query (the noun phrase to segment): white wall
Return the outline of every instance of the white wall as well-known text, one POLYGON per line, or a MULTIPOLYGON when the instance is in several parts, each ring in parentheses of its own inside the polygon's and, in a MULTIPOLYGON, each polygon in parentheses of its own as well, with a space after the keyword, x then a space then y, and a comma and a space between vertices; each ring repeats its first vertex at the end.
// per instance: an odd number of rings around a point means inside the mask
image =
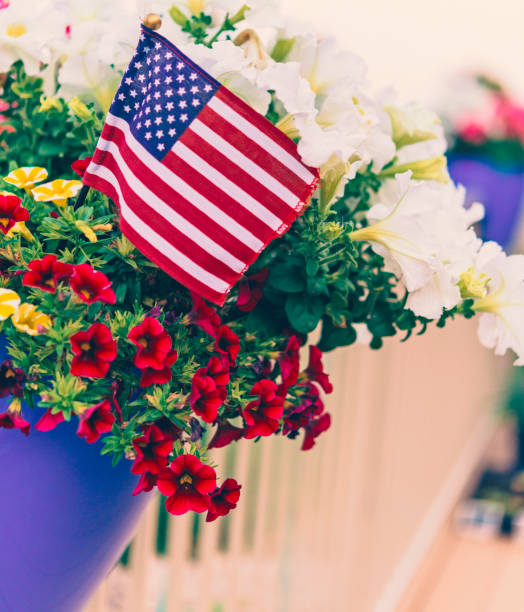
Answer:
POLYGON ((369 77, 378 88, 394 83, 403 100, 416 99, 428 103, 437 95, 447 74, 460 69, 480 69, 495 75, 524 99, 524 0, 375 0, 281 0, 285 12, 311 21, 326 34, 333 34, 348 48, 364 57, 369 64, 369 77))

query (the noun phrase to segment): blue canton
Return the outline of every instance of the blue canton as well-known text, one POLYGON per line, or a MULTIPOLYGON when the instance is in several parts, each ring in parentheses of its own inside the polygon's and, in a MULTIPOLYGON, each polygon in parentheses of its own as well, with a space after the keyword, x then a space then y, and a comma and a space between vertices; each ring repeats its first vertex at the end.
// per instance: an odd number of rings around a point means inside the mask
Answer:
POLYGON ((129 124, 132 135, 156 158, 161 161, 219 88, 220 84, 197 67, 187 58, 159 36, 143 28, 137 49, 125 74, 110 109, 112 114, 125 120, 129 124))

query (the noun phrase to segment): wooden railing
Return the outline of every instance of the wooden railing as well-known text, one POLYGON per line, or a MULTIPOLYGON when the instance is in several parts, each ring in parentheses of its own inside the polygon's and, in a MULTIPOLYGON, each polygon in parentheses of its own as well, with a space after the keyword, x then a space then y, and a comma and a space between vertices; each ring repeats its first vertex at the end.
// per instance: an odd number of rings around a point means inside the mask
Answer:
POLYGON ((131 549, 127 566, 117 566, 90 604, 87 612, 240 612, 300 612, 319 611, 392 612, 440 520, 444 520, 489 436, 491 424, 507 362, 495 358, 478 344, 474 321, 461 321, 401 344, 393 339, 378 353, 364 347, 351 347, 326 357, 336 390, 327 402, 334 419, 332 429, 321 436, 312 451, 300 452, 300 440, 265 439, 255 444, 243 440, 214 454, 223 472, 244 484, 238 508, 226 518, 209 524, 193 514, 169 519, 165 535, 162 520, 159 527, 159 498, 153 501, 144 516, 131 549))

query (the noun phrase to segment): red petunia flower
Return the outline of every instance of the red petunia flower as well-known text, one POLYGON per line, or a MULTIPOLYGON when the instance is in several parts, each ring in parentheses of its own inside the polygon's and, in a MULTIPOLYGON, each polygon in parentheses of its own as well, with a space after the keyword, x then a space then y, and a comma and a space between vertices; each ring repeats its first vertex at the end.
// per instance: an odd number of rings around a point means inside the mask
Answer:
POLYGON ((193 411, 207 423, 213 423, 217 417, 219 409, 223 403, 226 397, 226 392, 225 387, 217 385, 215 380, 212 377, 205 374, 207 368, 200 368, 193 377, 192 382, 192 387, 190 400, 193 411))
POLYGON ((110 363, 117 357, 117 346, 112 336, 109 328, 104 323, 93 323, 87 331, 81 331, 74 334, 70 339, 71 347, 74 355, 71 365, 71 374, 78 376, 82 376, 94 378, 101 378, 105 376, 110 368, 110 363))
POLYGON ((148 492, 152 490, 156 483, 156 475, 146 472, 141 475, 136 487, 135 488, 132 493, 133 497, 143 492, 148 492))
POLYGON ((251 311, 257 304, 263 296, 263 289, 268 277, 269 271, 266 267, 259 272, 243 279, 239 282, 238 297, 236 305, 241 311, 246 312, 251 311))
POLYGON ((16 413, 8 411, 0 414, 0 428, 9 429, 19 429, 24 435, 28 436, 30 428, 30 423, 23 419, 16 413))
POLYGON ((45 432, 53 430, 54 428, 65 420, 62 412, 53 414, 50 407, 39 420, 35 425, 35 429, 41 432, 45 432))
POLYGON ((20 368, 14 368, 11 359, 6 359, 0 365, 0 397, 5 397, 9 395, 13 395, 16 397, 22 397, 23 393, 23 385, 25 381, 25 372, 20 368))
POLYGON ((213 308, 207 305, 203 299, 198 295, 194 293, 191 293, 192 303, 193 301, 192 309, 189 314, 189 318, 191 322, 213 337, 216 337, 221 321, 219 316, 213 308))
POLYGON ((129 332, 128 337, 138 348, 134 361, 135 365, 140 369, 151 368, 157 370, 161 370, 165 368, 166 360, 172 345, 172 340, 162 325, 156 318, 146 316, 142 323, 132 328, 129 332))
POLYGON ((329 375, 323 371, 322 356, 322 351, 316 346, 311 345, 309 348, 309 363, 305 372, 309 381, 316 381, 327 394, 331 393, 333 391, 333 387, 329 380, 329 375))
POLYGON ((256 400, 249 402, 243 411, 243 415, 247 426, 244 436, 247 440, 260 436, 268 436, 274 433, 278 429, 279 421, 283 414, 283 398, 277 395, 277 385, 272 381, 265 379, 256 382, 251 390, 250 395, 259 397, 256 400))
POLYGON ((244 436, 245 428, 239 428, 232 425, 227 421, 221 421, 218 425, 214 435, 208 445, 208 449, 217 448, 221 448, 227 446, 231 443, 238 440, 244 436))
POLYGON ((32 260, 28 266, 29 270, 24 275, 22 281, 23 285, 27 286, 40 288, 42 290, 51 293, 55 293, 60 279, 68 277, 73 273, 73 266, 69 264, 58 261, 55 255, 49 254, 38 260, 32 260))
POLYGON ((169 455, 173 449, 173 441, 171 437, 165 434, 155 425, 151 425, 145 429, 143 435, 134 439, 132 443, 136 453, 136 458, 131 468, 131 472, 135 474, 142 474, 146 472, 157 474, 167 465, 169 455))
POLYGON ((329 413, 324 413, 318 418, 311 421, 305 428, 305 435, 301 449, 303 451, 311 449, 315 444, 315 438, 329 428, 331 424, 331 417, 329 413))
POLYGON ((87 168, 91 162, 92 156, 87 156, 77 160, 71 164, 71 166, 75 173, 81 177, 83 177, 87 168))
POLYGON ((114 292, 111 288, 112 282, 108 279, 106 275, 99 271, 95 271, 90 264, 81 264, 73 266, 73 273, 69 281, 72 289, 81 300, 89 304, 99 301, 113 305, 116 301, 116 296, 114 292))
POLYGON ((18 222, 26 221, 30 218, 28 210, 21 206, 21 199, 15 195, 6 195, 0 194, 0 230, 6 235, 12 227, 18 222))
POLYGON ((230 377, 229 368, 229 364, 215 356, 212 356, 209 361, 207 366, 205 368, 201 368, 199 371, 212 378, 215 382, 217 386, 225 386, 229 383, 230 377))
POLYGON ((221 355, 227 357, 230 363, 234 364, 240 350, 240 344, 238 336, 233 332, 229 326, 225 325, 221 325, 218 329, 214 349, 221 355))
POLYGON ((183 430, 175 424, 170 420, 164 416, 155 421, 154 423, 165 435, 170 437, 173 441, 178 439, 183 430))
POLYGON ((139 385, 141 387, 147 387, 153 384, 164 384, 170 381, 172 377, 172 372, 171 367, 176 361, 178 357, 178 354, 176 350, 170 350, 165 358, 163 369, 155 369, 148 367, 143 369, 139 385))
POLYGON ((221 516, 227 515, 232 509, 236 508, 240 495, 241 484, 240 486, 235 479, 229 478, 224 481, 221 487, 211 494, 211 499, 210 508, 206 517, 206 522, 210 522, 221 516))
POLYGON ((278 361, 281 372, 283 385, 289 388, 297 382, 299 371, 299 353, 300 345, 296 336, 292 336, 289 340, 285 350, 282 353, 278 361))
POLYGON ((77 431, 77 435, 85 438, 88 443, 93 443, 97 441, 101 434, 111 431, 113 425, 116 419, 111 410, 111 403, 107 400, 103 400, 102 402, 86 410, 80 417, 80 422, 77 431))
POLYGON ((210 508, 210 493, 216 489, 216 471, 211 467, 203 464, 196 456, 188 454, 181 454, 168 467, 161 471, 157 478, 157 486, 161 493, 167 497, 165 504, 167 509, 171 514, 180 515, 188 511, 203 512, 210 508))

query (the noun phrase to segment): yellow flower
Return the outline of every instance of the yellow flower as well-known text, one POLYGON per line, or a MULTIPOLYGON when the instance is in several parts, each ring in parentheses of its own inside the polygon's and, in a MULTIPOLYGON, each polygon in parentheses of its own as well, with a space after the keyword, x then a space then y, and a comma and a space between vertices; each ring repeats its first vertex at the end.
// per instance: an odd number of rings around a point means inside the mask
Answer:
POLYGON ((7 235, 10 239, 15 233, 20 233, 24 238, 30 242, 34 241, 34 237, 26 225, 25 222, 21 221, 22 222, 18 222, 8 231, 7 235))
POLYGON ((84 120, 88 120, 92 118, 92 114, 88 107, 77 97, 75 97, 68 101, 69 108, 74 115, 79 118, 84 120))
POLYGON ((60 111, 62 110, 62 102, 58 98, 54 97, 50 97, 43 95, 40 98, 40 105, 39 112, 47 112, 51 110, 55 110, 60 111))
POLYGON ((42 333, 51 327, 51 319, 45 314, 38 311, 37 310, 36 306, 28 303, 22 303, 12 317, 12 322, 15 328, 32 336, 42 333))
POLYGON ((20 299, 17 293, 9 289, 5 288, 0 288, 0 321, 6 320, 9 317, 15 313, 20 304, 20 299))
POLYGON ((6 34, 11 37, 16 38, 22 36, 27 33, 27 27, 22 23, 13 23, 8 26, 6 30, 6 34))
POLYGON ((75 225, 87 238, 91 242, 97 242, 97 237, 95 233, 91 227, 85 222, 81 220, 75 221, 75 225))
POLYGON ((412 171, 412 178, 416 180, 432 180, 444 183, 449 183, 450 179, 447 170, 447 162, 444 155, 440 155, 429 159, 408 162, 392 166, 380 172, 379 176, 383 178, 392 177, 410 170, 412 171))
POLYGON ((46 169, 39 167, 20 167, 9 173, 3 180, 21 189, 25 189, 29 194, 29 188, 34 185, 46 179, 48 175, 48 173, 46 169))
POLYGON ((492 279, 483 273, 477 273, 474 266, 472 266, 460 275, 460 279, 458 285, 462 298, 485 298, 487 294, 487 285, 492 279))
POLYGON ((82 182, 77 180, 56 179, 56 180, 44 184, 37 187, 32 190, 32 194, 36 202, 37 201, 53 202, 59 206, 65 206, 67 203, 67 199, 73 197, 78 193, 82 186, 82 182))

